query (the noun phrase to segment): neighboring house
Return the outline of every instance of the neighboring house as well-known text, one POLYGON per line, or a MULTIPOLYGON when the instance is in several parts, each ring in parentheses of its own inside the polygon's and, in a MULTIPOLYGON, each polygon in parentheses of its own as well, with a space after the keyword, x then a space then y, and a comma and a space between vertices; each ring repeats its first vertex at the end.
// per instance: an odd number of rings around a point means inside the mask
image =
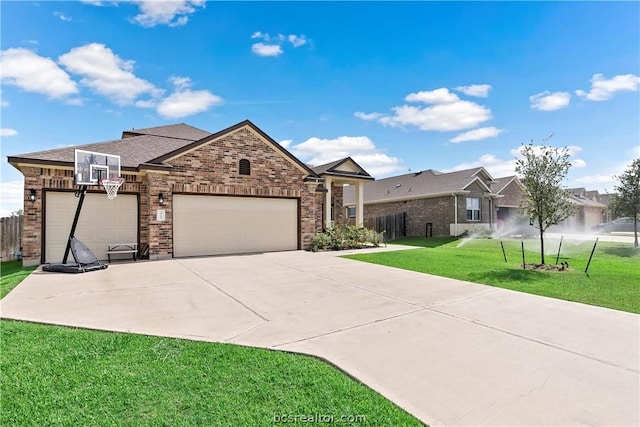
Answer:
MULTIPOLYGON (((480 167, 466 170, 447 173, 432 170, 427 170, 378 180, 364 184, 363 202, 364 206, 364 223, 376 223, 376 218, 404 215, 404 227, 406 236, 459 236, 466 231, 471 232, 494 229, 496 221, 496 199, 501 197, 491 190, 494 180, 484 168, 480 167)), ((356 188, 348 186, 344 188, 344 205, 347 213, 353 209, 358 201, 356 188)))
POLYGON ((184 124, 125 131, 121 139, 73 147, 68 147, 7 157, 8 162, 24 174, 24 203, 23 260, 26 265, 61 261, 77 204, 73 179, 74 148, 121 156, 121 176, 126 179, 115 200, 108 200, 101 186, 89 187, 75 235, 101 259, 106 259, 107 244, 134 241, 147 248, 150 259, 285 250, 308 249, 314 234, 322 229, 323 203, 333 196, 336 203, 344 182, 360 186, 373 178, 347 158, 340 164, 315 172, 248 120, 213 134, 184 124), (35 201, 29 200, 34 191, 35 201))
POLYGON ((599 193, 596 191, 588 191, 584 188, 573 188, 567 190, 571 193, 569 200, 576 206, 577 210, 575 214, 555 227, 554 231, 573 231, 577 232, 588 231, 602 222, 602 219, 607 207, 605 204, 599 202, 599 193))
POLYGON ((497 221, 497 227, 498 231, 506 227, 510 227, 522 222, 525 218, 522 207, 522 202, 527 189, 517 176, 508 176, 506 177, 496 178, 491 185, 492 191, 500 196, 496 201, 497 221))

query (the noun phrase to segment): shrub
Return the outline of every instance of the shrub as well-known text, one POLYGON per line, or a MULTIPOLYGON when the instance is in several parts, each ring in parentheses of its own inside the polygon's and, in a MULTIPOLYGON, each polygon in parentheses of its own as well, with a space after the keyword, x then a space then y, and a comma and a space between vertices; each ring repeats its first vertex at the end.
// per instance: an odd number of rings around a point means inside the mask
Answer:
POLYGON ((379 233, 374 230, 351 225, 335 226, 327 229, 321 233, 317 233, 312 239, 313 248, 316 250, 330 249, 337 250, 360 248, 367 245, 372 245, 377 248, 383 241, 383 233, 379 233))

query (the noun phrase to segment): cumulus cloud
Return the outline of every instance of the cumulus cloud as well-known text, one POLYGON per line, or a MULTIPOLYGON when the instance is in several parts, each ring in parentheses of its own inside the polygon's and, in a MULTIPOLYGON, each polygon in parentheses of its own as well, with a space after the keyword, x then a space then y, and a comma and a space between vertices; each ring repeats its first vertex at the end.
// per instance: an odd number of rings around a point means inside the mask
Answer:
POLYGON ((212 107, 223 103, 223 99, 206 90, 199 90, 195 91, 191 90, 191 80, 186 77, 173 77, 171 80, 175 87, 175 91, 171 95, 164 99, 157 105, 157 113, 166 118, 180 118, 206 111, 212 107))
POLYGON ((364 120, 376 120, 385 126, 400 127, 413 126, 426 131, 456 131, 473 128, 492 118, 491 110, 486 107, 467 100, 461 100, 457 95, 452 93, 446 88, 439 88, 434 90, 411 93, 404 98, 406 102, 429 104, 426 106, 404 105, 392 107, 393 114, 386 114, 374 113, 366 114, 359 111, 354 115, 364 120))
POLYGON ((299 144, 293 146, 289 145, 289 150, 295 155, 307 163, 313 165, 318 165, 325 164, 340 158, 350 157, 366 170, 373 176, 382 176, 390 174, 399 170, 402 168, 400 159, 388 155, 384 153, 366 136, 341 136, 334 139, 324 139, 313 137, 299 144))
POLYGON ((354 116, 363 120, 369 120, 367 121, 376 120, 383 116, 383 114, 374 112, 374 113, 355 112, 357 113, 354 113, 354 116))
POLYGON ((484 98, 488 97, 489 92, 492 86, 488 84, 475 84, 467 86, 459 86, 454 89, 465 94, 469 96, 480 97, 484 98))
MULTIPOLYGON (((510 150, 511 157, 507 158, 502 158, 492 153, 487 153, 480 156, 477 160, 461 163, 449 169, 444 170, 448 172, 469 169, 479 167, 484 167, 494 178, 515 175, 516 159, 522 157, 522 152, 523 146, 518 147, 510 150)), ((586 162, 575 157, 578 153, 582 151, 582 147, 576 146, 568 146, 567 149, 570 155, 570 161, 573 167, 578 168, 586 167, 586 162)), ((534 153, 542 153, 542 146, 533 146, 534 153)))
POLYGON ((481 140, 498 136, 501 133, 505 131, 503 129, 499 129, 495 127, 485 127, 476 129, 461 134, 449 140, 454 143, 469 141, 481 140))
POLYGON ((0 137, 8 137, 17 135, 18 133, 15 129, 9 128, 0 128, 0 137))
POLYGON ((591 80, 591 88, 589 92, 586 92, 582 90, 576 90, 576 94, 579 96, 592 101, 602 101, 611 99, 616 92, 627 91, 637 92, 640 85, 640 77, 632 74, 618 75, 610 79, 606 79, 602 73, 594 74, 591 80))
POLYGON ((566 92, 556 92, 552 93, 548 91, 545 91, 529 97, 531 104, 531 108, 546 111, 552 111, 567 107, 570 102, 571 95, 566 92))
POLYGON ((267 44, 260 42, 252 44, 252 51, 256 54, 260 56, 268 57, 273 56, 278 56, 283 53, 281 46, 276 44, 267 44))
POLYGON ((2 192, 0 192, 0 217, 10 216, 10 213, 23 208, 24 186, 23 180, 17 180, 15 181, 7 181, 1 183, 2 192))
POLYGON ((415 93, 410 94, 405 97, 405 101, 410 102, 421 102, 431 104, 443 104, 454 103, 460 100, 458 96, 454 94, 449 92, 448 88, 441 88, 430 91, 422 91, 415 93))
POLYGON ((188 21, 190 15, 194 14, 198 8, 205 8, 206 0, 174 0, 168 1, 148 0, 131 1, 139 6, 140 13, 131 19, 131 21, 144 27, 153 27, 159 25, 166 25, 170 27, 176 27, 185 25, 188 21))
POLYGON ((0 52, 0 74, 3 83, 16 86, 26 91, 43 94, 52 99, 68 97, 79 92, 76 84, 65 71, 60 68, 52 59, 39 56, 32 51, 22 48, 11 48, 0 52))
POLYGON ((251 39, 260 39, 264 41, 252 44, 252 52, 260 56, 278 56, 284 52, 283 48, 283 44, 290 43, 295 49, 308 43, 307 36, 291 34, 289 35, 279 34, 275 36, 260 31, 256 31, 251 35, 251 39))
POLYGON ((136 77, 133 71, 135 61, 121 59, 103 44, 92 43, 73 49, 59 58, 59 62, 71 72, 82 76, 80 83, 99 94, 108 98, 119 105, 130 105, 141 95, 148 94, 154 97, 160 96, 162 91, 146 80, 136 77))

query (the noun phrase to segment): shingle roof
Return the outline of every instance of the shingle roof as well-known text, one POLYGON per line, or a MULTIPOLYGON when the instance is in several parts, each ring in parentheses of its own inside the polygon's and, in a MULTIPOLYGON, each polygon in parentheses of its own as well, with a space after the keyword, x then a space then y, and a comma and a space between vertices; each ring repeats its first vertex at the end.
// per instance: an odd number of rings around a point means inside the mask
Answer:
POLYGON ((340 159, 329 163, 317 166, 310 166, 310 167, 317 175, 324 173, 343 162, 346 158, 342 159, 340 159))
POLYGON ((515 179, 518 177, 514 175, 513 175, 511 176, 510 176, 495 178, 491 185, 492 192, 499 193, 508 185, 515 179))
POLYGON ((211 133, 183 124, 174 125, 123 132, 123 138, 121 139, 42 151, 17 155, 9 157, 9 162, 20 162, 54 164, 65 163, 74 164, 74 150, 79 149, 121 156, 121 168, 137 168, 140 164, 148 163, 168 152, 172 152, 208 135, 211 133))
POLYGON ((140 129, 133 129, 129 131, 124 131, 122 137, 125 138, 138 135, 149 135, 180 139, 184 139, 192 141, 196 141, 205 138, 211 134, 208 132, 183 123, 178 124, 140 129))
POLYGON ((368 179, 375 179, 350 157, 346 157, 329 163, 317 166, 312 166, 311 169, 316 175, 332 175, 340 177, 348 177, 368 179), (356 172, 346 171, 339 168, 339 166, 348 162, 358 169, 356 172))
MULTIPOLYGON (((464 191, 470 184, 478 179, 479 175, 483 175, 486 180, 492 181, 493 179, 483 167, 445 173, 434 170, 427 170, 378 180, 364 184, 364 202, 369 203, 427 197, 464 191)), ((353 204, 355 200, 355 189, 351 187, 344 187, 344 205, 353 204)))

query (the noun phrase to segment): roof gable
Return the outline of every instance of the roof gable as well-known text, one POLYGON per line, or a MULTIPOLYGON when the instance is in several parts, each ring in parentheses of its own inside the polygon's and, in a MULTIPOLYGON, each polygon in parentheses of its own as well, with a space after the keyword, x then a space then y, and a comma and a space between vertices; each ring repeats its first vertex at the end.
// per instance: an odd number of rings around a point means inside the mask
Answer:
POLYGON ((260 129, 249 120, 246 120, 214 134, 210 134, 203 138, 153 159, 150 163, 160 164, 171 160, 209 144, 213 143, 217 140, 238 131, 242 129, 248 130, 258 135, 262 141, 277 152, 286 160, 291 163, 307 175, 316 176, 312 169, 308 167, 260 129))
POLYGON ((318 176, 332 176, 356 178, 373 179, 370 174, 359 165, 350 157, 348 157, 322 165, 316 166, 311 168, 318 176))

